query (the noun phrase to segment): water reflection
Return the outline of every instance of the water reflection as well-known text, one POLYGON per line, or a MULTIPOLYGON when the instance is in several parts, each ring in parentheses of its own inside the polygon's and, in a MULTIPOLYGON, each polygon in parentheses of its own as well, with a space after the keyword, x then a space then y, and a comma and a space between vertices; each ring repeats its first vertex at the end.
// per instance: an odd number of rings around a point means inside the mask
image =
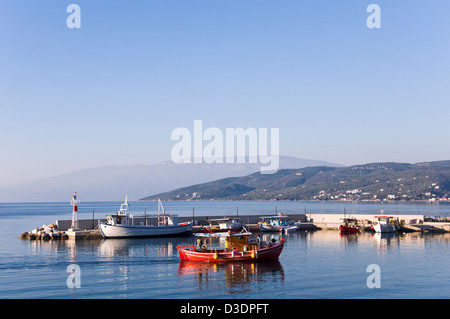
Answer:
MULTIPOLYGON (((254 290, 253 285, 263 283, 283 283, 285 278, 284 270, 279 260, 265 260, 267 261, 249 262, 209 263, 185 261, 180 261, 178 271, 179 277, 183 280, 188 278, 194 280, 199 291, 211 289, 211 286, 215 286, 225 288, 228 294, 239 293, 246 293, 254 290)), ((259 237, 263 241, 268 242, 274 239, 278 242, 283 236, 278 233, 256 233, 251 237, 259 237)), ((224 245, 220 238, 211 238, 207 245, 216 246, 224 245)))
POLYGON ((167 239, 103 239, 98 247, 99 255, 110 257, 141 257, 145 256, 160 257, 171 257, 176 254, 175 243, 167 239))
POLYGON ((358 238, 359 234, 343 233, 339 232, 339 235, 342 241, 343 241, 347 244, 356 244, 358 242, 358 238))
MULTIPOLYGON (((283 282, 285 278, 284 270, 279 260, 266 260, 268 261, 250 262, 211 263, 181 261, 178 270, 178 275, 182 277, 187 276, 193 276, 197 284, 197 288, 201 290, 203 288, 209 286, 209 281, 217 282, 216 274, 225 281, 225 284, 228 289, 245 286, 249 286, 253 283, 258 282, 283 282)), ((232 293, 231 289, 229 292, 232 293)))
POLYGON ((399 248, 400 244, 400 236, 394 233, 375 233, 373 235, 375 246, 376 247, 378 252, 380 253, 384 253, 395 248, 399 248))

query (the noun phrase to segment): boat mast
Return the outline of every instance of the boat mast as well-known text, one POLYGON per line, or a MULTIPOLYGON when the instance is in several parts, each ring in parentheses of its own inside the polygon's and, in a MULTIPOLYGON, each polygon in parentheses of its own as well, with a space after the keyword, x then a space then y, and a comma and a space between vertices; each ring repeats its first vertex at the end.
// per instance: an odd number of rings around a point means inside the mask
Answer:
POLYGON ((162 225, 161 224, 160 215, 160 206, 161 202, 159 198, 158 199, 158 226, 162 225))
POLYGON ((158 224, 161 225, 166 225, 166 221, 165 210, 159 198, 158 199, 158 224), (162 216, 163 220, 162 221, 160 220, 161 214, 160 216, 160 211, 161 209, 163 214, 162 216))

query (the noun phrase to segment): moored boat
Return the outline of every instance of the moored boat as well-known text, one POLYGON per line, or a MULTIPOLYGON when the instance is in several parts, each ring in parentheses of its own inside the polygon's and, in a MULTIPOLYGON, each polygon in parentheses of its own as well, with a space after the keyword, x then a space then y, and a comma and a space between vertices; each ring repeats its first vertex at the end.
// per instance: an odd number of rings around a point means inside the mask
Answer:
POLYGON ((299 229, 299 222, 289 221, 288 216, 284 214, 278 213, 277 215, 260 217, 263 221, 259 223, 260 232, 277 232, 286 233, 290 231, 295 231, 299 229))
POLYGON ((241 222, 238 218, 223 218, 221 219, 210 219, 210 225, 208 226, 203 227, 203 228, 206 233, 223 232, 231 231, 233 232, 237 232, 242 230, 243 225, 241 222), (216 223, 215 225, 213 224, 216 223))
POLYGON ((397 223, 392 216, 381 215, 379 216, 375 216, 373 217, 377 219, 377 224, 374 225, 373 228, 377 233, 393 233, 400 229, 400 227, 397 223))
POLYGON ((244 229, 243 232, 237 233, 228 232, 206 233, 195 233, 194 235, 198 238, 196 246, 177 246, 180 258, 183 261, 208 262, 216 262, 253 261, 267 260, 274 259, 278 259, 283 249, 284 243, 284 237, 277 244, 273 238, 272 242, 268 243, 257 240, 249 240, 251 234, 244 229), (203 244, 202 238, 222 237, 225 238, 225 248, 209 248, 203 244))
POLYGON ((115 214, 106 216, 107 222, 98 224, 103 237, 108 238, 123 238, 146 237, 175 236, 185 234, 192 230, 192 222, 178 223, 178 216, 173 214, 172 215, 166 214, 159 199, 158 200, 158 217, 157 215, 158 225, 133 225, 132 220, 130 217, 130 209, 126 198, 124 203, 121 206, 119 211, 115 214), (160 206, 162 209, 162 215, 160 212, 160 206))
POLYGON ((341 220, 341 224, 339 227, 339 229, 340 233, 355 234, 361 232, 362 228, 357 224, 357 219, 353 218, 342 218, 341 220))

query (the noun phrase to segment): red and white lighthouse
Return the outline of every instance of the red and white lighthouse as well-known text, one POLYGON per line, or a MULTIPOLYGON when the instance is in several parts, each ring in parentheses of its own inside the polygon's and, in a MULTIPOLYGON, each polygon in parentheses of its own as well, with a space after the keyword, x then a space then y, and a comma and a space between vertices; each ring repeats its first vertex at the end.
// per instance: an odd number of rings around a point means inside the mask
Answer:
POLYGON ((72 220, 71 230, 75 230, 79 229, 77 212, 78 210, 77 205, 78 207, 79 201, 77 200, 77 196, 76 191, 73 195, 71 202, 72 207, 73 205, 72 220))

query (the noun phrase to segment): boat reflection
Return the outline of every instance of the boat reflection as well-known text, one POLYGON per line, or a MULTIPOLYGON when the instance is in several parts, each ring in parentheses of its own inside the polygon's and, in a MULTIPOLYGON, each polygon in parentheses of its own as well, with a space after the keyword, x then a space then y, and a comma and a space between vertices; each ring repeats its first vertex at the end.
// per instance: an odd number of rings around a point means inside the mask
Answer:
POLYGON ((227 288, 233 288, 259 281, 284 282, 285 276, 283 268, 279 260, 266 260, 268 261, 252 262, 240 262, 218 263, 209 263, 197 262, 181 261, 179 265, 178 274, 180 276, 195 276, 198 286, 208 285, 208 281, 210 280, 216 281, 217 277, 213 275, 217 273, 219 274, 223 272, 225 281, 227 288))
POLYGON ((374 241, 379 253, 384 253, 394 248, 398 248, 400 244, 400 237, 398 234, 392 233, 376 233, 372 235, 375 240, 376 241, 374 241))
POLYGON ((145 256, 162 257, 170 257, 176 254, 174 243, 169 239, 166 240, 162 239, 112 239, 114 240, 103 239, 98 248, 99 254, 103 256, 113 257, 114 256, 123 256, 128 257, 137 256, 141 257, 145 256))
POLYGON ((361 234, 357 233, 351 233, 339 232, 339 236, 341 240, 342 241, 346 244, 344 245, 353 245, 358 243, 358 236, 361 234))

